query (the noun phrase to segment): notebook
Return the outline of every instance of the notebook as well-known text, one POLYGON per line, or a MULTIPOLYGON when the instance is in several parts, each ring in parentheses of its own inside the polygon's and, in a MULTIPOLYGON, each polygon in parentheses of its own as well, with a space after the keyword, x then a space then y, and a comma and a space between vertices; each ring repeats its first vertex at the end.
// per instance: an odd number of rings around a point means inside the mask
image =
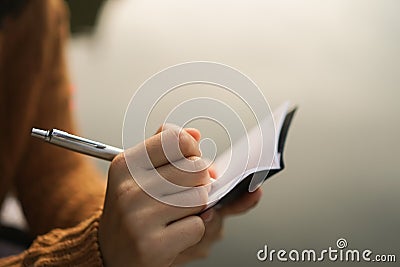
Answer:
POLYGON ((265 119, 259 124, 260 128, 266 127, 275 124, 275 134, 261 137, 255 126, 248 132, 248 136, 244 136, 238 140, 229 148, 215 159, 214 164, 217 173, 223 173, 230 179, 228 181, 219 177, 212 183, 208 198, 214 200, 206 206, 210 208, 216 205, 220 206, 228 204, 241 196, 247 192, 253 192, 269 178, 283 170, 285 166, 283 158, 284 147, 289 128, 297 108, 289 109, 290 103, 286 102, 273 111, 273 124, 271 124, 271 117, 265 119), (247 157, 248 159, 245 169, 235 167, 244 164, 235 164, 244 159, 241 157, 247 157), (241 153, 241 147, 246 147, 246 141, 250 145, 249 156, 245 153, 241 153), (265 152, 261 154, 260 143, 263 143, 265 152), (235 155, 234 151, 239 152, 235 155), (252 154, 258 154, 257 157, 252 154), (228 164, 230 166, 227 171, 228 164))

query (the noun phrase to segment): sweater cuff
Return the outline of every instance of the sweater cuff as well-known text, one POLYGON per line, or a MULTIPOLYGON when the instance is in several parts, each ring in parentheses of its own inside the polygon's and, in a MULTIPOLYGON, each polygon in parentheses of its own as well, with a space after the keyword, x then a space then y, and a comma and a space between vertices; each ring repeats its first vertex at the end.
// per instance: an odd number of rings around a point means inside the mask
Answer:
POLYGON ((103 266, 103 264, 98 241, 98 231, 101 212, 98 212, 89 219, 72 228, 66 229, 56 229, 44 235, 37 238, 29 249, 20 255, 9 259, 11 264, 11 265, 36 266, 103 266))

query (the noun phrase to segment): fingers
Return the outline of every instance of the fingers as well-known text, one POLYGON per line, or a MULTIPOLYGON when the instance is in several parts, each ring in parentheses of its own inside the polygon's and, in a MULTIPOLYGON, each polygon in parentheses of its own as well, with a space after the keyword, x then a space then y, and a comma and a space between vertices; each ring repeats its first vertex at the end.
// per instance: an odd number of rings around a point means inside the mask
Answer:
POLYGON ((157 169, 157 172, 165 179, 175 184, 185 186, 195 186, 207 184, 209 182, 210 174, 214 174, 213 170, 207 174, 202 170, 206 170, 209 164, 204 160, 200 158, 201 154, 197 140, 200 140, 200 131, 191 128, 184 129, 172 124, 165 124, 158 129, 156 135, 146 139, 143 143, 125 151, 124 155, 129 164, 131 172, 133 171, 135 178, 139 174, 143 174, 143 170, 152 170, 157 169), (187 179, 181 179, 182 176, 187 176, 187 179), (194 183, 188 182, 194 179, 194 183), (172 161, 173 165, 169 165, 172 161))
POLYGON ((262 191, 260 187, 257 190, 251 193, 247 193, 232 203, 228 205, 222 207, 219 211, 223 216, 230 215, 234 215, 243 213, 254 207, 259 201, 262 195, 262 191))
POLYGON ((221 239, 223 235, 223 219, 221 215, 215 209, 210 209, 200 215, 203 220, 205 224, 205 232, 200 242, 195 245, 190 247, 183 252, 175 259, 174 263, 178 266, 184 265, 186 263, 198 259, 204 258, 208 256, 212 246, 216 241, 221 239), (208 221, 204 216, 207 214, 211 215, 211 219, 210 217, 208 221))
MULTIPOLYGON (((200 157, 201 153, 199 148, 198 143, 190 134, 185 131, 181 131, 176 129, 168 129, 157 134, 145 140, 145 145, 146 151, 141 152, 147 152, 149 159, 150 157, 151 164, 147 164, 146 168, 155 168, 167 164, 167 163, 177 161, 185 157, 195 156, 200 157)), ((147 156, 145 155, 139 155, 142 156, 147 156)))
MULTIPOLYGON (((194 128, 184 128, 183 130, 190 134, 196 141, 199 141, 201 139, 201 135, 199 131, 200 130, 198 130, 194 128)), ((170 129, 180 129, 180 127, 174 124, 166 123, 159 127, 156 133, 157 134, 163 131, 170 129)))
POLYGON ((171 128, 162 131, 138 145, 125 151, 122 155, 117 156, 110 165, 106 198, 99 226, 99 242, 104 260, 108 264, 113 263, 117 266, 121 266, 131 263, 135 266, 170 266, 174 259, 183 251, 199 242, 203 236, 205 231, 204 221, 199 217, 192 214, 198 214, 205 208, 208 201, 208 194, 209 186, 199 186, 209 183, 209 174, 207 168, 202 168, 195 172, 185 171, 169 163, 188 165, 189 169, 198 169, 204 165, 203 160, 195 158, 200 156, 197 140, 201 137, 196 130, 183 131, 171 128), (166 180, 189 188, 178 187, 181 191, 177 192, 165 190, 166 180), (161 194, 154 197, 149 195, 148 189, 158 188, 161 194), (182 205, 172 206, 164 203, 182 203, 182 205), (155 173, 164 177, 166 179, 155 178, 155 173))
POLYGON ((176 241, 169 245, 173 245, 173 250, 178 254, 182 252, 188 248, 198 243, 202 238, 205 232, 205 226, 203 220, 198 216, 190 216, 173 223, 164 229, 163 240, 174 240, 176 241))
POLYGON ((170 123, 166 123, 162 125, 158 128, 158 129, 155 134, 157 134, 163 131, 170 129, 179 129, 180 127, 178 125, 170 123))
POLYGON ((204 187, 194 187, 181 192, 176 193, 155 198, 142 191, 133 180, 125 182, 117 191, 118 205, 118 209, 137 217, 138 215, 142 220, 146 221, 147 226, 160 226, 164 227, 173 222, 191 215, 200 213, 206 206, 208 199, 208 189, 204 187), (182 203, 182 206, 172 206, 165 203, 182 203), (156 220, 146 220, 146 218, 156 218, 156 220), (140 210, 140 215, 137 211, 140 210))
MULTIPOLYGON (((192 156, 185 157, 185 156, 198 153, 197 141, 187 133, 180 133, 172 129, 167 129, 152 137, 146 140, 146 146, 148 149, 149 155, 155 165, 162 165, 155 169, 153 168, 145 169, 141 167, 131 167, 128 171, 126 161, 134 160, 137 165, 141 155, 139 146, 126 150, 123 156, 118 157, 111 165, 110 169, 111 177, 125 177, 124 180, 117 182, 121 188, 117 196, 124 195, 131 188, 138 188, 136 181, 146 193, 151 193, 151 197, 145 196, 153 202, 146 204, 151 205, 155 203, 154 199, 157 199, 157 204, 166 206, 158 209, 163 215, 164 220, 160 220, 166 224, 192 214, 199 213, 204 207, 208 200, 208 191, 211 187, 198 187, 210 183, 210 178, 205 161, 198 157, 192 156), (169 161, 163 153, 161 143, 161 138, 175 138, 183 135, 186 142, 182 140, 181 136, 179 142, 188 149, 182 149, 184 158, 182 158, 173 163, 183 166, 184 171, 171 164, 163 164, 169 161), (195 207, 193 208, 183 208, 169 206, 163 203, 175 203, 183 207, 195 207), (201 169, 196 172, 185 171, 185 169, 201 169), (131 171, 136 180, 134 181, 131 176, 131 171), (180 187, 174 186, 174 184, 182 186, 180 187)), ((146 206, 142 198, 138 198, 136 193, 132 195, 132 201, 124 201, 124 203, 140 203, 141 206, 146 206)), ((130 204, 135 208, 138 206, 130 204)))
POLYGON ((181 192, 168 195, 162 197, 160 201, 167 203, 180 203, 180 206, 174 206, 166 205, 163 216, 167 219, 167 223, 180 219, 189 215, 197 214, 201 212, 206 207, 208 199, 208 187, 194 187, 187 190, 181 192))
POLYGON ((201 186, 209 183, 211 178, 207 169, 207 163, 200 158, 191 158, 190 160, 184 159, 173 163, 175 164, 170 164, 164 165, 156 169, 158 173, 163 178, 177 185, 188 187, 201 186), (188 170, 201 170, 196 172, 192 171, 185 171, 188 170))
MULTIPOLYGON (((211 183, 211 179, 208 172, 206 163, 200 158, 193 159, 195 158, 186 159, 186 158, 173 164, 167 164, 157 168, 158 169, 153 169, 147 170, 139 168, 135 170, 133 174, 137 183, 139 183, 143 190, 147 192, 159 200, 172 199, 168 195, 182 192, 194 187, 205 186, 209 189, 211 189, 211 185, 207 185, 211 183)), ((198 203, 195 205, 200 205, 200 202, 195 202, 195 199, 189 199, 189 203, 198 203)))
POLYGON ((193 128, 185 128, 185 131, 191 135, 196 141, 200 141, 201 137, 201 135, 199 131, 197 129, 193 128))

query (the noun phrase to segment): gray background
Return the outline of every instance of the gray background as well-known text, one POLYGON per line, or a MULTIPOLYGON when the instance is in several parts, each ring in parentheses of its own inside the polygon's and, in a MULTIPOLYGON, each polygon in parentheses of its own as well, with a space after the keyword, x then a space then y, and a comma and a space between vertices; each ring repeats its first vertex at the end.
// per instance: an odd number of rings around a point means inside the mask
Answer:
MULTIPOLYGON (((69 61, 72 78, 77 89, 75 93, 75 105, 79 128, 85 136, 120 146, 124 112, 132 94, 148 77, 168 66, 191 60, 209 60, 231 65, 251 77, 261 88, 273 108, 288 99, 300 107, 290 131, 286 146, 287 169, 264 184, 264 196, 258 206, 246 215, 228 219, 225 224, 225 238, 215 245, 209 257, 190 266, 274 266, 279 264, 256 261, 256 253, 265 244, 275 249, 321 249, 333 246, 338 238, 346 237, 350 248, 371 249, 376 253, 400 255, 399 227, 400 219, 398 204, 400 199, 399 143, 400 129, 399 123, 400 41, 400 1, 357 1, 339 0, 333 1, 232 1, 222 0, 188 1, 120 0, 107 2, 100 11, 94 33, 74 35, 69 44, 69 61)), ((105 163, 96 161, 105 172, 107 167, 105 163)), ((372 266, 392 266, 389 264, 368 264, 372 266)), ((298 263, 292 266, 311 265, 298 263)), ((332 266, 346 265, 338 262, 332 266)))

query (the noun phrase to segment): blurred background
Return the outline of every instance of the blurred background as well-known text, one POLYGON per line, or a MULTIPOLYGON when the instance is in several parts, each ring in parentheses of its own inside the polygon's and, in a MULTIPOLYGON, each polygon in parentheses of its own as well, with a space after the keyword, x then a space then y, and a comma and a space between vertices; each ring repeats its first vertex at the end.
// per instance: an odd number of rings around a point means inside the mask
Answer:
MULTIPOLYGON (((121 147, 124 112, 133 93, 147 78, 166 67, 187 61, 204 60, 224 63, 240 70, 254 80, 264 93, 273 109, 287 99, 300 107, 290 130, 285 151, 286 170, 264 183, 264 195, 258 206, 247 214, 226 220, 224 238, 214 246, 209 256, 188 266, 309 266, 310 263, 259 262, 255 253, 265 245, 273 249, 324 249, 335 245, 337 238, 347 238, 349 248, 371 250, 377 254, 396 254, 399 262, 400 252, 400 170, 400 147, 398 139, 400 135, 400 87, 400 2, 396 0, 325 0, 236 1, 228 0, 178 1, 132 0, 86 1, 70 0, 72 37, 69 43, 68 53, 71 75, 75 88, 75 106, 78 122, 82 135, 121 147)), ((96 161, 100 168, 106 172, 108 163, 96 161)), ((341 266, 346 264, 324 262, 317 265, 341 266)))

